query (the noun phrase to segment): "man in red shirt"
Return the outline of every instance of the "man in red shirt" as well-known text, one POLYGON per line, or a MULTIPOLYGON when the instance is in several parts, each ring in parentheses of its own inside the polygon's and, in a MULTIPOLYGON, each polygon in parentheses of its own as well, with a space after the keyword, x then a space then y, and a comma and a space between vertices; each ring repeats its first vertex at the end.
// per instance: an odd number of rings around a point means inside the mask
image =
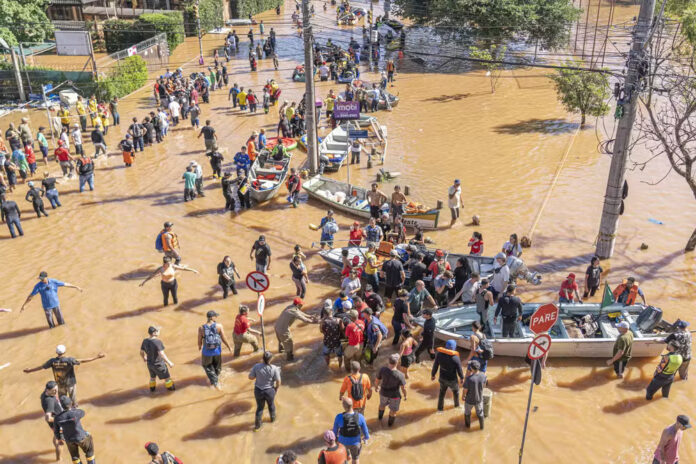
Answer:
POLYGON ((240 305, 239 309, 239 313, 236 317, 233 334, 234 350, 234 357, 239 357, 243 343, 249 343, 252 347, 254 352, 258 351, 259 348, 257 338, 252 334, 260 335, 260 332, 250 328, 249 320, 247 315, 248 315, 249 308, 244 305, 240 305))
POLYGON ((68 150, 64 147, 64 143, 61 139, 58 142, 58 148, 55 149, 54 153, 56 160, 60 165, 64 176, 71 176, 74 169, 72 162, 73 158, 70 154, 68 150))
POLYGON ((428 270, 429 274, 434 278, 442 273, 447 270, 451 270, 451 266, 445 259, 443 250, 437 249, 435 253, 435 260, 429 265, 428 270))
POLYGON ((575 274, 571 272, 563 282, 562 282, 559 293, 559 303, 572 303, 575 301, 582 303, 578 291, 578 285, 575 280, 575 274))
POLYGON ((363 321, 359 319, 357 311, 353 309, 348 312, 351 322, 346 327, 345 334, 348 339, 348 344, 344 351, 344 366, 346 366, 346 371, 350 373, 350 362, 354 360, 360 362, 362 355, 362 344, 364 340, 364 335, 365 325, 363 321))

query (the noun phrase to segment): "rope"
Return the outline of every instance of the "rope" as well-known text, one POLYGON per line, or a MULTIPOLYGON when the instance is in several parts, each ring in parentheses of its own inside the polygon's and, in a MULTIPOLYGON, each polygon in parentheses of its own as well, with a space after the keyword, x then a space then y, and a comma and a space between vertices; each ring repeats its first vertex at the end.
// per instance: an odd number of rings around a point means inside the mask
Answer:
POLYGON ((572 137, 568 146, 568 147, 560 161, 555 173, 553 179, 542 203, 527 236, 531 242, 531 240, 543 212, 551 196, 551 194, 560 176, 563 167, 567 159, 576 138, 582 126, 579 125, 572 137))

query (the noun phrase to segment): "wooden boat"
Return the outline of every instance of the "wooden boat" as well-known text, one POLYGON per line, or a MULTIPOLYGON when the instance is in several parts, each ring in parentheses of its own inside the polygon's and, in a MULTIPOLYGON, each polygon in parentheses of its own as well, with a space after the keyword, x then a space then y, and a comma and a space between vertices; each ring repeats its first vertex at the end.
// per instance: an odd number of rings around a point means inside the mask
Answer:
MULTIPOLYGON (((329 205, 332 209, 355 215, 366 219, 370 218, 370 209, 366 196, 367 190, 361 187, 355 186, 322 176, 316 176, 303 182, 303 187, 307 192, 309 196, 329 205)), ((421 208, 408 211, 403 215, 403 221, 406 227, 415 227, 416 225, 422 229, 437 229, 440 210, 421 208)))
POLYGON ((375 146, 382 165, 385 161, 388 146, 387 131, 387 127, 383 125, 378 125, 376 118, 372 118, 356 121, 352 121, 339 125, 327 135, 321 142, 319 146, 319 157, 325 156, 328 160, 328 164, 324 170, 328 172, 337 172, 349 156, 350 142, 348 139, 348 130, 355 129, 368 128, 372 135, 366 139, 362 139, 363 146, 367 149, 370 145, 375 146))
MULTIPOLYGON (((598 303, 568 304, 564 303, 559 305, 560 317, 549 333, 553 341, 549 353, 549 357, 560 357, 611 358, 614 343, 619 334, 616 323, 620 321, 627 321, 634 336, 632 351, 632 357, 656 357, 665 349, 664 338, 675 330, 674 325, 661 320, 662 312, 657 308, 642 305, 626 306, 615 304, 601 308, 598 303)), ((523 321, 518 321, 515 331, 515 338, 502 338, 502 322, 499 317, 497 325, 493 322, 496 306, 488 309, 488 322, 492 332, 487 335, 492 343, 495 356, 525 357, 530 343, 534 335, 529 329, 529 317, 542 304, 538 303, 523 304, 523 321)), ((461 348, 470 349, 471 324, 475 320, 480 320, 474 304, 456 308, 440 309, 433 314, 436 324, 435 334, 438 339, 445 340, 454 339, 461 348)), ((422 318, 416 318, 415 322, 421 326, 424 322, 422 318)))
POLYGON ((288 174, 291 156, 290 151, 283 160, 277 161, 272 159, 270 151, 263 149, 259 154, 250 169, 249 175, 250 189, 250 197, 257 203, 265 202, 275 197, 286 178, 288 174))

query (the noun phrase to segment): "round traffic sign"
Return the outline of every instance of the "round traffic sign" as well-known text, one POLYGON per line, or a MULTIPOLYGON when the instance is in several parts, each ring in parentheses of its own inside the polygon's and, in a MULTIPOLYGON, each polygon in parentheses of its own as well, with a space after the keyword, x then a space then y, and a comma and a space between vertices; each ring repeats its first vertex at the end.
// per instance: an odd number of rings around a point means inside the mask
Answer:
POLYGON ((258 271, 251 271, 246 277, 246 283, 248 288, 253 291, 259 293, 266 291, 269 287, 269 279, 267 275, 258 271))
POLYGON ((540 359, 541 358, 548 353, 551 345, 551 337, 547 334, 540 334, 535 337, 529 346, 527 356, 532 360, 540 359))
POLYGON ((531 317, 529 325, 530 330, 536 334, 549 331, 559 318, 559 310, 557 306, 553 304, 546 304, 541 306, 535 311, 531 317))

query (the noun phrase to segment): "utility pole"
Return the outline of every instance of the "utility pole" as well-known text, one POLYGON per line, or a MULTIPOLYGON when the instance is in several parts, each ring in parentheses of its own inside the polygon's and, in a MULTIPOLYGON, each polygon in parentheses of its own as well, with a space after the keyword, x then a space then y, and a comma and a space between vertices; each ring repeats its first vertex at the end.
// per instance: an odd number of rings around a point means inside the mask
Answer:
POLYGON ((373 39, 372 41, 373 22, 374 2, 370 2, 370 9, 367 15, 367 19, 369 23, 368 37, 369 43, 369 67, 370 71, 373 71, 373 39))
POLYGON ((645 46, 650 32, 656 0, 642 0, 638 18, 633 35, 633 40, 628 60, 628 69, 624 87, 625 99, 623 115, 619 121, 607 184, 603 209, 596 247, 596 255, 601 258, 610 258, 613 253, 618 224, 623 202, 622 194, 627 160, 629 155, 632 129, 635 121, 641 77, 641 67, 646 58, 645 46))
POLYGON ((318 169, 317 125, 316 116, 314 77, 313 36, 310 20, 309 0, 302 0, 304 42, 305 74, 305 113, 307 132, 307 149, 310 173, 314 175, 318 169))
POLYGON ((201 0, 196 0, 194 7, 196 19, 197 32, 199 48, 199 66, 204 64, 203 54, 202 41, 202 35, 200 19, 199 8, 199 1, 201 0))
POLYGON ((18 61, 14 47, 9 47, 11 52, 11 58, 15 76, 16 82, 17 82, 20 101, 24 102, 27 101, 25 93, 21 75, 18 61))

